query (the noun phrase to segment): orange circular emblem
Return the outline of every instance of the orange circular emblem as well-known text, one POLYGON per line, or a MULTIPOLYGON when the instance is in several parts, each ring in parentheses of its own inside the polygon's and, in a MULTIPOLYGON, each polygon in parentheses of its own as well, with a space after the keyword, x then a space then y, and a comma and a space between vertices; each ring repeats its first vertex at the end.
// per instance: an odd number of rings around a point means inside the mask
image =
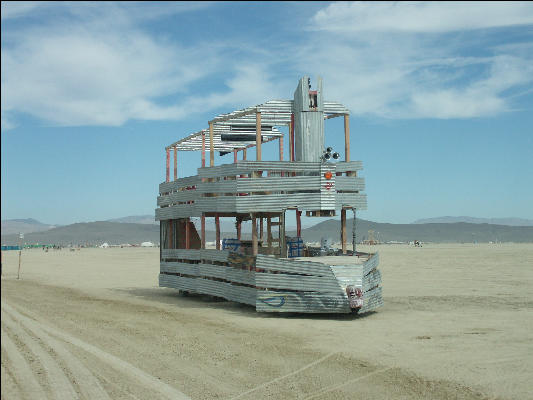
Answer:
POLYGON ((328 180, 330 180, 331 179, 333 175, 332 176, 332 172, 328 171, 324 173, 324 177, 328 180))

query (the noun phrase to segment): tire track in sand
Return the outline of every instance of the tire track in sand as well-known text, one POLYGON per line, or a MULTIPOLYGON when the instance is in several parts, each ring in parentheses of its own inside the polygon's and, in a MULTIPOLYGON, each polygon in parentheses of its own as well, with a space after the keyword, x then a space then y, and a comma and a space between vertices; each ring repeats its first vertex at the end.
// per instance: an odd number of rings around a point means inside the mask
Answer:
POLYGON ((147 389, 158 393, 162 396, 170 400, 190 400, 190 398, 180 391, 168 385, 129 363, 97 347, 83 341, 67 333, 42 323, 40 319, 35 317, 32 313, 17 305, 18 311, 4 301, 1 305, 18 319, 24 321, 30 321, 35 320, 34 322, 39 324, 40 328, 47 333, 84 350, 100 359, 112 367, 121 372, 128 375, 147 389), (31 319, 20 313, 22 312, 33 318, 31 319))
POLYGON ((21 392, 24 394, 24 398, 31 399, 46 399, 44 391, 39 384, 31 369, 30 365, 28 363, 20 353, 16 345, 6 333, 2 324, 1 334, 1 347, 5 349, 5 353, 10 362, 10 365, 13 378, 21 392))
POLYGON ((41 329, 37 323, 30 319, 20 320, 2 305, 2 310, 14 320, 41 340, 44 344, 50 348, 59 356, 75 379, 82 396, 88 399, 96 399, 106 400, 111 399, 96 377, 58 340, 50 336, 41 329))
POLYGON ((54 398, 60 400, 67 400, 80 399, 72 384, 63 370, 58 363, 38 341, 37 339, 31 336, 6 313, 4 312, 2 316, 3 326, 13 333, 26 348, 38 358, 45 371, 49 384, 49 388, 54 398))

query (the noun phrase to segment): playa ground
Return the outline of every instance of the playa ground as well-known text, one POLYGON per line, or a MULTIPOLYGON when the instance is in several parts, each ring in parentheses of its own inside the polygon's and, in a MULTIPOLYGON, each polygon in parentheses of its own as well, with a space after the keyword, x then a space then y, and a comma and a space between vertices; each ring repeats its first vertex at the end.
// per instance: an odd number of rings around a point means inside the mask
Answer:
POLYGON ((2 324, 1 399, 75 398, 100 399, 235 399, 532 399, 531 383, 533 367, 533 244, 434 244, 417 248, 404 245, 388 245, 360 248, 380 252, 385 306, 368 315, 289 315, 258 314, 252 307, 211 299, 206 296, 181 296, 175 290, 158 287, 159 249, 132 248, 84 249, 78 251, 26 250, 22 252, 21 280, 17 280, 18 251, 7 251, 2 254, 3 273, 1 285, 2 324))

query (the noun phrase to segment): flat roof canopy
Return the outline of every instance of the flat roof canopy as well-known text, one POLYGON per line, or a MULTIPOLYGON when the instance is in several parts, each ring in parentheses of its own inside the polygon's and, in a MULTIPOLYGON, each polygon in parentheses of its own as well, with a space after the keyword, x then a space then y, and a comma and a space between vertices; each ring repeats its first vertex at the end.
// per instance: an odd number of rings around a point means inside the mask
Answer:
MULTIPOLYGON (((261 134, 263 143, 282 137, 284 135, 276 127, 290 125, 291 119, 293 100, 272 100, 265 103, 229 113, 219 115, 209 122, 213 124, 213 142, 215 151, 231 151, 235 149, 241 149, 255 144, 256 126, 256 112, 261 112, 261 134), (233 134, 236 140, 230 140, 233 134)), ((175 149, 183 151, 191 151, 202 150, 202 135, 206 135, 206 150, 209 150, 209 129, 204 129, 187 136, 166 147, 166 149, 175 149)), ((349 110, 342 104, 335 102, 324 102, 324 119, 349 114, 349 110)))

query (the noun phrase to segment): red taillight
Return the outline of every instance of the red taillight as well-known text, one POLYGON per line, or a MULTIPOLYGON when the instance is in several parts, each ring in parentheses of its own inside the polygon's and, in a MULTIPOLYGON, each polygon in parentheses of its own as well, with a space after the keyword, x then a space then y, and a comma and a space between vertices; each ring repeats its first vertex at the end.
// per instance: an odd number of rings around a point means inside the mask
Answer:
POLYGON ((332 172, 328 171, 324 173, 324 175, 325 179, 329 180, 331 179, 333 175, 332 176, 332 172))

